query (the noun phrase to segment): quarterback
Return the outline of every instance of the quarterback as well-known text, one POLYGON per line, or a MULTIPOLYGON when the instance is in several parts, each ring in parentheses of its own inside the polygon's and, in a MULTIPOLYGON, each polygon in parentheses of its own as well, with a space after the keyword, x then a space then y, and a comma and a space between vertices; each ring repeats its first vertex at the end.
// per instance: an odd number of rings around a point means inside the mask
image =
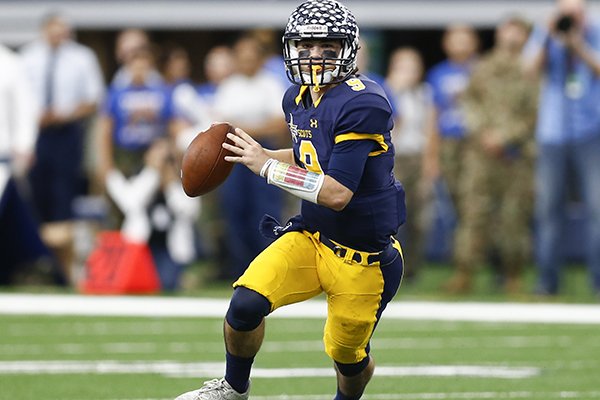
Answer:
POLYGON ((393 175, 394 151, 389 137, 393 124, 391 107, 380 86, 357 73, 356 63, 359 39, 359 31, 354 16, 345 6, 334 0, 310 0, 299 5, 289 18, 283 38, 285 63, 288 77, 293 84, 283 97, 283 107, 293 142, 292 149, 265 150, 250 135, 239 128, 228 136, 234 143, 222 145, 234 153, 227 161, 243 164, 271 184, 289 192, 302 199, 301 213, 282 226, 268 215, 263 219, 260 231, 277 239, 252 261, 245 273, 234 284, 234 290, 224 324, 226 367, 224 378, 207 381, 202 388, 181 395, 176 400, 249 399, 251 366, 263 340, 266 316, 279 307, 309 299, 323 292, 327 295, 328 314, 323 337, 325 351, 333 361, 337 377, 336 400, 360 399, 374 371, 374 363, 370 353, 370 340, 383 311, 398 289, 403 273, 403 261, 400 246, 393 236, 405 219, 404 191, 393 175))

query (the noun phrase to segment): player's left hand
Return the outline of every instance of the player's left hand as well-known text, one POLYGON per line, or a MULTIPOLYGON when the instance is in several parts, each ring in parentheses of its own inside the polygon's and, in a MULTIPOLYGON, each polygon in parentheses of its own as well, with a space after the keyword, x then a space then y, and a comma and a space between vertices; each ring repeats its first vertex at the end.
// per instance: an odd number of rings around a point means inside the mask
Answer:
POLYGON ((227 137, 235 144, 223 143, 222 147, 232 152, 237 156, 226 156, 225 160, 229 162, 241 163, 247 167, 256 174, 259 175, 261 169, 269 157, 263 147, 247 133, 243 130, 239 128, 235 128, 235 133, 228 133, 227 137))

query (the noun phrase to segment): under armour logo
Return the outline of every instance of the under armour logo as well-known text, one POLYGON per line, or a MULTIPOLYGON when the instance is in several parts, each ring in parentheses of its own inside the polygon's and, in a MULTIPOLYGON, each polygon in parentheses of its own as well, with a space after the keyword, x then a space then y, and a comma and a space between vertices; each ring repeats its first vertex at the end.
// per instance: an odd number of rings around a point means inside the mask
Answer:
POLYGON ((318 128, 318 121, 315 119, 310 119, 310 127, 313 128, 318 128))

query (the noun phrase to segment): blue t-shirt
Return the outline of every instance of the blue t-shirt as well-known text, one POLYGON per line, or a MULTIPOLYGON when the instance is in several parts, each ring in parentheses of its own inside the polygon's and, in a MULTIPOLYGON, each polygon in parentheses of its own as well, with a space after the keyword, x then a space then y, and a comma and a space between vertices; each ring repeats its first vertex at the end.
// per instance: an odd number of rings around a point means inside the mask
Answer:
POLYGON ((438 115, 438 129, 442 137, 449 137, 460 138, 464 136, 466 132, 464 122, 464 118, 458 104, 458 97, 466 88, 470 79, 472 63, 461 64, 457 64, 448 60, 440 63, 433 67, 427 75, 426 80, 432 88, 433 99, 438 115))
POLYGON ((130 86, 122 88, 111 86, 103 108, 103 113, 114 120, 113 138, 115 146, 126 149, 135 150, 146 149, 155 139, 167 135, 167 126, 172 114, 169 88, 163 85, 147 86, 130 86))
MULTIPOLYGON (((538 142, 542 144, 561 144, 580 141, 600 135, 600 80, 589 66, 581 59, 569 54, 565 46, 554 38, 549 37, 546 29, 538 26, 534 29, 524 50, 524 57, 529 60, 540 51, 542 46, 546 46, 546 62, 543 68, 544 79, 541 87, 536 134, 538 142)), ((586 45, 596 55, 600 53, 600 24, 596 21, 588 20, 583 31, 583 37, 586 45)))
POLYGON ((283 100, 283 108, 292 136, 294 156, 298 165, 312 171, 328 174, 355 193, 343 211, 338 211, 307 201, 302 201, 302 218, 308 229, 319 232, 334 241, 357 250, 373 252, 382 250, 390 241, 390 236, 395 234, 405 219, 404 191, 400 183, 393 177, 394 153, 390 132, 393 127, 392 111, 381 86, 363 76, 355 76, 330 89, 317 103, 306 106, 303 99, 310 95, 308 86, 292 86, 287 90, 283 100))
POLYGON ((209 104, 214 104, 214 100, 218 87, 215 83, 207 82, 196 86, 197 93, 200 97, 209 104))

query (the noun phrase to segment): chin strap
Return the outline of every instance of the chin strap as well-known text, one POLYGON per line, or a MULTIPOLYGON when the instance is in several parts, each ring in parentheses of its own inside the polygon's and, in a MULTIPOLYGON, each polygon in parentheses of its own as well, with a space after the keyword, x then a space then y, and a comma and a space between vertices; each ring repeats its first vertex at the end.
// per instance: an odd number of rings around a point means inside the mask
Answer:
POLYGON ((267 179, 267 183, 279 187, 300 198, 317 204, 317 198, 323 184, 325 175, 309 171, 300 167, 273 159, 268 159, 261 169, 260 176, 267 179))

